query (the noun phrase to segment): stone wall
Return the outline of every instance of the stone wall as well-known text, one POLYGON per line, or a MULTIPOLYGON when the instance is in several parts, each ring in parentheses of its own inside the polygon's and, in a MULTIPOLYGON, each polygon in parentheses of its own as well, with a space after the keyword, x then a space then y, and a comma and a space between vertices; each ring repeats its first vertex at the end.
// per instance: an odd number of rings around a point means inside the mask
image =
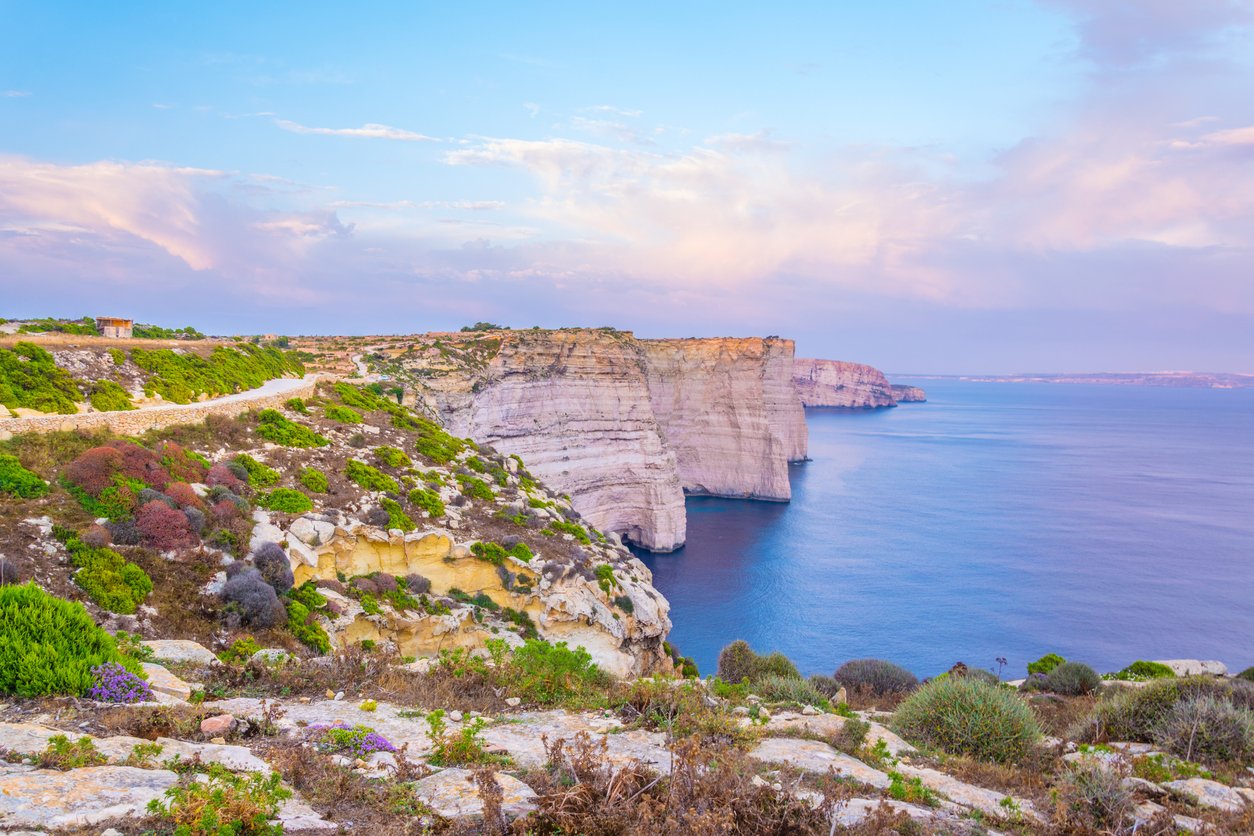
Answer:
POLYGON ((120 435, 136 435, 152 429, 203 422, 210 414, 232 417, 248 411, 279 407, 286 401, 295 397, 312 397, 319 378, 311 375, 299 386, 274 393, 250 398, 243 393, 186 405, 175 404, 143 408, 131 411, 82 413, 71 415, 53 414, 0 420, 0 441, 20 433, 107 429, 120 435))

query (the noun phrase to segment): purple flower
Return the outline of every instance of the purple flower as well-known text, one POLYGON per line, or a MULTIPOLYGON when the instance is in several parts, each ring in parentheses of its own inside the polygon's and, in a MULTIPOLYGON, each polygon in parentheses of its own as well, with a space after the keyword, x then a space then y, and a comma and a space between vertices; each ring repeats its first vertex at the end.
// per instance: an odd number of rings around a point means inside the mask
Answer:
POLYGON ((153 700, 153 694, 148 683, 118 663, 105 663, 90 669, 94 679, 94 685, 88 690, 87 695, 96 701, 115 703, 133 703, 153 700))
POLYGON ((341 721, 331 725, 321 723, 310 725, 306 730, 307 734, 315 738, 320 745, 335 751, 341 751, 363 758, 376 752, 396 752, 396 747, 382 735, 371 728, 363 725, 349 727, 341 721))

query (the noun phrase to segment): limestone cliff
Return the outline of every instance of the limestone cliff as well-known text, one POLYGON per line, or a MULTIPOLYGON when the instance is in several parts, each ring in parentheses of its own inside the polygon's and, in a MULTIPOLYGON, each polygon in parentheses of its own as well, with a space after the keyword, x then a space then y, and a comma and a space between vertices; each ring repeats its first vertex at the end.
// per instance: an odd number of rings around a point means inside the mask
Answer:
POLYGON ((686 491, 709 495, 784 500, 791 498, 787 462, 805 457, 806 437, 804 413, 788 379, 794 343, 776 338, 722 339, 684 339, 643 341, 648 383, 653 410, 668 446, 675 451, 679 477, 686 491))
POLYGON ((842 361, 798 358, 793 363, 793 382, 802 404, 807 407, 870 408, 895 406, 900 402, 921 402, 927 400, 924 391, 916 387, 892 385, 880 370, 868 365, 842 361))
POLYGON ((891 386, 892 393, 898 403, 919 403, 926 402, 927 398, 925 391, 919 387, 895 384, 891 386))
POLYGON ((570 495, 575 508, 597 528, 618 533, 649 550, 667 551, 682 545, 686 537, 683 492, 785 500, 790 497, 787 462, 805 459, 807 442, 804 414, 791 382, 794 343, 780 338, 722 338, 651 341, 611 329, 565 329, 421 335, 374 346, 371 369, 412 386, 418 399, 450 429, 524 458, 533 472, 551 486, 570 495))

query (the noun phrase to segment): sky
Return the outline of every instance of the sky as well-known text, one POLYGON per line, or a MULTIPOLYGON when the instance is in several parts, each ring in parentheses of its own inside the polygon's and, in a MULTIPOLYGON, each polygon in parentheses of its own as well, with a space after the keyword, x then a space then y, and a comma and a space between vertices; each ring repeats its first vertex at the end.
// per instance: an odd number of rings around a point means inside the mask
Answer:
POLYGON ((380 334, 452 329, 481 319, 519 327, 616 326, 646 337, 778 334, 796 339, 798 354, 868 362, 897 374, 1190 370, 1254 372, 1254 0, 949 0, 941 2, 629 2, 108 3, 0 0, 0 317, 114 315, 217 333, 380 334))

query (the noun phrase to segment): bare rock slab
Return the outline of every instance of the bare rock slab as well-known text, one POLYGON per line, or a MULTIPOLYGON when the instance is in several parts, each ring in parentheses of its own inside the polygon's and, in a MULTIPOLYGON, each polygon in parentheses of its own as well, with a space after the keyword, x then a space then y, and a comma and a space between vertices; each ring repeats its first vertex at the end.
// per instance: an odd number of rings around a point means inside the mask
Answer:
POLYGON ((840 775, 880 789, 888 788, 891 782, 888 775, 820 741, 792 738, 765 738, 749 754, 756 759, 773 763, 789 764, 805 771, 815 773, 826 773, 830 769, 840 775))
POLYGON ((142 645, 150 649, 156 661, 181 664, 193 664, 207 666, 212 666, 219 663, 217 656, 207 648, 196 642, 188 640, 152 640, 142 642, 142 645))
POLYGON ((191 686, 162 666, 151 663, 143 663, 142 667, 147 677, 149 685, 154 692, 185 701, 190 699, 192 691, 191 686))
POLYGON ((1189 779, 1167 782, 1162 785, 1172 794, 1184 800, 1201 806, 1229 812, 1239 812, 1245 809, 1246 800, 1237 790, 1216 781, 1200 778, 1189 778, 1189 779))
POLYGON ((82 827, 117 818, 145 816, 148 802, 162 797, 179 780, 175 772, 119 766, 85 767, 64 772, 51 770, 14 769, 0 764, 0 830, 21 827, 61 828, 82 827))
POLYGON ((934 769, 901 764, 896 768, 905 778, 918 778, 925 787, 941 794, 960 806, 978 810, 984 814, 998 818, 1012 818, 1017 810, 1020 815, 1042 824, 1044 819, 1037 813, 1029 800, 1011 796, 992 790, 967 783, 934 769))
MULTIPOLYGON (((483 803, 474 779, 474 773, 467 769, 450 768, 418 781, 413 785, 416 796, 440 816, 452 820, 480 818, 483 813, 483 803)), ((535 809, 536 793, 520 780, 502 772, 495 772, 495 778, 502 791, 502 810, 506 817, 512 819, 526 815, 535 809)))

